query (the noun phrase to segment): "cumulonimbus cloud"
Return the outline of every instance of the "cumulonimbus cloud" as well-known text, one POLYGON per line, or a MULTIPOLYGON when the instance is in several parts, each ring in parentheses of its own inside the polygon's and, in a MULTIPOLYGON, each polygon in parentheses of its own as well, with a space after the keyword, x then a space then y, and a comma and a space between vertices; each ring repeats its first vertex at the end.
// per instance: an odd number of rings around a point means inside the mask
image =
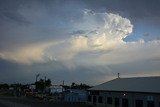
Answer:
POLYGON ((75 28, 76 29, 80 28, 78 29, 87 30, 88 32, 97 31, 93 33, 92 33, 77 35, 72 37, 60 44, 56 44, 58 45, 58 50, 57 47, 52 47, 52 51, 50 55, 54 55, 54 57, 58 60, 71 60, 78 56, 79 53, 84 53, 89 54, 90 51, 91 55, 93 51, 100 51, 104 50, 105 51, 112 50, 118 46, 124 44, 123 38, 124 38, 130 34, 131 33, 132 33, 133 26, 130 21, 129 19, 124 18, 117 14, 107 13, 94 13, 92 10, 92 15, 89 11, 88 13, 89 10, 85 10, 84 12, 84 16, 81 23, 78 22, 73 25, 76 25, 75 28), (90 26, 94 25, 93 26, 93 27, 90 26), (87 23, 90 22, 89 24, 87 23))
POLYGON ((83 35, 79 35, 74 37, 69 38, 68 40, 60 41, 58 44, 54 45, 42 44, 40 45, 26 46, 19 49, 15 49, 14 51, 2 51, 1 54, 1 58, 14 61, 21 63, 44 62, 47 60, 44 56, 48 56, 51 60, 54 59, 62 61, 75 59, 74 58, 75 56, 82 52, 92 51, 103 50, 109 50, 114 48, 118 45, 124 42, 123 41, 122 39, 132 32, 132 28, 133 26, 129 20, 118 15, 110 13, 96 13, 92 11, 92 15, 89 10, 85 10, 84 12, 84 16, 81 23, 77 22, 76 22, 72 25, 79 25, 74 27, 76 29, 81 29, 86 30, 86 26, 87 27, 89 28, 88 31, 96 30, 98 32, 89 34, 87 36, 83 35), (88 22, 92 22, 90 24, 86 23, 88 22), (94 27, 91 26, 93 25, 94 27))
POLYGON ((31 44, 27 46, 23 46, 20 48, 12 50, 4 51, 0 51, 0 57, 7 60, 14 61, 21 63, 27 64, 52 61, 58 61, 63 62, 68 64, 65 65, 73 66, 71 65, 75 62, 79 64, 84 66, 91 65, 107 65, 121 63, 125 63, 129 61, 145 60, 146 59, 152 58, 159 57, 160 51, 156 49, 158 48, 160 44, 159 41, 155 41, 145 42, 143 40, 134 42, 124 42, 126 41, 122 40, 131 34, 133 29, 133 25, 131 24, 130 20, 121 16, 117 14, 109 13, 97 13, 93 11, 89 10, 85 10, 81 12, 84 12, 83 16, 80 22, 76 22, 72 23, 73 29, 73 31, 79 30, 84 31, 88 31, 83 33, 79 35, 76 34, 74 37, 73 33, 70 38, 64 40, 60 40, 55 42, 48 42, 37 44, 31 44), (152 53, 152 52, 156 50, 156 53, 152 53), (93 33, 86 33, 88 32, 92 32, 93 33))

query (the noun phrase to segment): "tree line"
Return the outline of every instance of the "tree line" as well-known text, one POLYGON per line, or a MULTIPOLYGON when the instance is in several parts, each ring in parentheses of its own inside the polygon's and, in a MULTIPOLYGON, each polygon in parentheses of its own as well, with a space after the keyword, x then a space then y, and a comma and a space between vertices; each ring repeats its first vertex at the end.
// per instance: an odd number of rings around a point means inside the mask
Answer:
MULTIPOLYGON (((37 92, 38 90, 43 92, 46 87, 50 87, 52 84, 50 79, 44 80, 45 79, 40 79, 34 83, 32 83, 33 86, 34 84, 37 92)), ((60 85, 65 89, 81 89, 86 90, 92 87, 93 86, 90 86, 86 84, 82 83, 78 84, 74 82, 72 82, 71 85, 60 85)), ((11 87, 15 88, 20 87, 23 89, 27 88, 28 86, 28 84, 23 85, 18 83, 9 85, 10 84, 3 83, 5 84, 0 84, 0 89, 9 89, 11 87)))

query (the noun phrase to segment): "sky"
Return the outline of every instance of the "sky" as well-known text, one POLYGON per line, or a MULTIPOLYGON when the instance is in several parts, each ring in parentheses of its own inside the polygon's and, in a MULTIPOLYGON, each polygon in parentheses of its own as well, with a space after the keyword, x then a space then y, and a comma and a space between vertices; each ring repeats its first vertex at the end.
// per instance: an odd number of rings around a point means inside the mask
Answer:
POLYGON ((120 73, 120 77, 127 77, 156 76, 160 76, 160 10, 160 0, 13 0, 0 0, 0 83, 33 83, 37 74, 40 74, 40 79, 46 77, 51 79, 53 84, 61 84, 64 79, 65 84, 71 84, 72 82, 79 83, 85 83, 91 85, 96 85, 107 81, 116 78, 118 73, 120 73))

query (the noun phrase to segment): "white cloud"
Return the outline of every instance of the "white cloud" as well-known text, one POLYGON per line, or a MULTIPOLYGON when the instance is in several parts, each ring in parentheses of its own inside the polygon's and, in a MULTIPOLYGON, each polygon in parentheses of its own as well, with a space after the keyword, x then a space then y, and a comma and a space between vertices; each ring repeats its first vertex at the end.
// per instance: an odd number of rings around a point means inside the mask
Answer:
POLYGON ((75 64, 71 62, 76 62, 79 64, 84 64, 82 65, 91 64, 91 65, 98 64, 106 64, 105 62, 99 61, 101 57, 105 54, 104 52, 107 52, 108 54, 108 51, 117 49, 119 46, 123 46, 125 43, 122 39, 129 35, 128 34, 132 33, 132 30, 133 26, 129 20, 129 19, 124 18, 116 14, 109 13, 94 13, 93 11, 91 12, 95 14, 89 14, 88 12, 89 10, 86 11, 84 15, 83 20, 81 23, 75 23, 75 29, 80 29, 90 31, 97 30, 95 31, 97 32, 86 35, 81 35, 69 38, 69 39, 62 42, 56 46, 53 46, 48 54, 48 56, 52 56, 56 58, 56 59, 60 61, 69 63, 73 64, 75 64), (93 28, 91 28, 92 24, 95 24, 93 28), (98 55, 93 55, 93 53, 96 54, 98 55), (103 55, 101 52, 103 51, 103 55))
POLYGON ((115 64, 126 63, 130 62, 147 60, 157 57, 159 57, 160 53, 159 49, 160 45, 160 41, 156 41, 146 42, 147 43, 143 42, 139 41, 141 42, 130 43, 126 43, 118 47, 113 51, 112 50, 109 54, 105 54, 101 55, 98 61, 100 61, 106 64, 115 64))
POLYGON ((35 44, 29 44, 31 45, 17 47, 16 49, 12 49, 3 51, 0 51, 0 57, 6 60, 14 61, 15 62, 25 64, 30 64, 35 63, 44 62, 44 52, 47 47, 51 45, 51 43, 39 43, 35 44))
MULTIPOLYGON (((59 41, 55 44, 54 45, 49 42, 50 43, 43 43, 33 44, 25 46, 21 46, 21 47, 16 49, 5 51, 1 51, 1 58, 8 60, 15 61, 21 63, 28 63, 26 64, 40 62, 45 62, 49 60, 54 60, 63 62, 70 61, 70 63, 75 59, 79 62, 78 60, 83 60, 83 56, 82 59, 78 59, 75 57, 79 57, 79 53, 85 53, 87 52, 87 55, 95 51, 95 52, 103 50, 105 50, 104 51, 113 49, 112 50, 118 46, 123 44, 124 42, 122 39, 132 32, 133 25, 131 24, 129 20, 120 16, 116 14, 109 13, 96 13, 92 11, 86 10, 81 22, 75 22, 73 25, 73 29, 79 29, 86 30, 90 32, 96 29, 96 33, 92 33, 87 35, 81 35, 69 38, 69 39, 59 41)), ((84 60, 87 62, 91 60, 85 59, 84 60)), ((92 59, 98 60, 97 57, 95 58, 92 59)), ((101 56, 101 53, 97 53, 101 56)), ((86 54, 84 54, 84 58, 85 57, 86 54)))
MULTIPOLYGON (((74 22, 72 26, 73 26, 73 31, 80 30, 85 30, 93 33, 90 33, 73 37, 64 40, 60 40, 56 42, 48 42, 28 45, 26 46, 22 46, 16 49, 5 51, 0 51, 0 57, 7 60, 14 61, 20 63, 29 64, 43 62, 54 61, 58 61, 62 63, 68 67, 68 68, 73 69, 77 66, 98 66, 96 65, 104 66, 108 66, 108 65, 124 63, 150 59, 154 58, 159 57, 160 53, 159 49, 160 43, 158 40, 146 42, 142 39, 136 42, 126 42, 122 39, 126 37, 132 32, 133 26, 128 18, 124 18, 117 14, 107 13, 96 13, 92 11, 87 10, 87 13, 85 10, 84 13, 85 13, 81 21, 82 22, 74 22), (97 31, 94 33, 91 31, 97 31)), ((106 69, 110 69, 109 67, 106 69)))

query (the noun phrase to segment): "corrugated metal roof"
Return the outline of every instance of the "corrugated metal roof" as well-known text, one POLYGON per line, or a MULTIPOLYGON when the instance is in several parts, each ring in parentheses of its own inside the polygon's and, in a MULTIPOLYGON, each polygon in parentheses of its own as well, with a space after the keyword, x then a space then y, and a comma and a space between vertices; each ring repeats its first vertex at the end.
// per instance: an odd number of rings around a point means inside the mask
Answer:
POLYGON ((113 80, 106 82, 102 84, 101 84, 89 89, 90 90, 95 90, 110 91, 121 91, 136 92, 143 92, 156 93, 160 93, 160 77, 136 77, 132 78, 117 78, 113 80))

